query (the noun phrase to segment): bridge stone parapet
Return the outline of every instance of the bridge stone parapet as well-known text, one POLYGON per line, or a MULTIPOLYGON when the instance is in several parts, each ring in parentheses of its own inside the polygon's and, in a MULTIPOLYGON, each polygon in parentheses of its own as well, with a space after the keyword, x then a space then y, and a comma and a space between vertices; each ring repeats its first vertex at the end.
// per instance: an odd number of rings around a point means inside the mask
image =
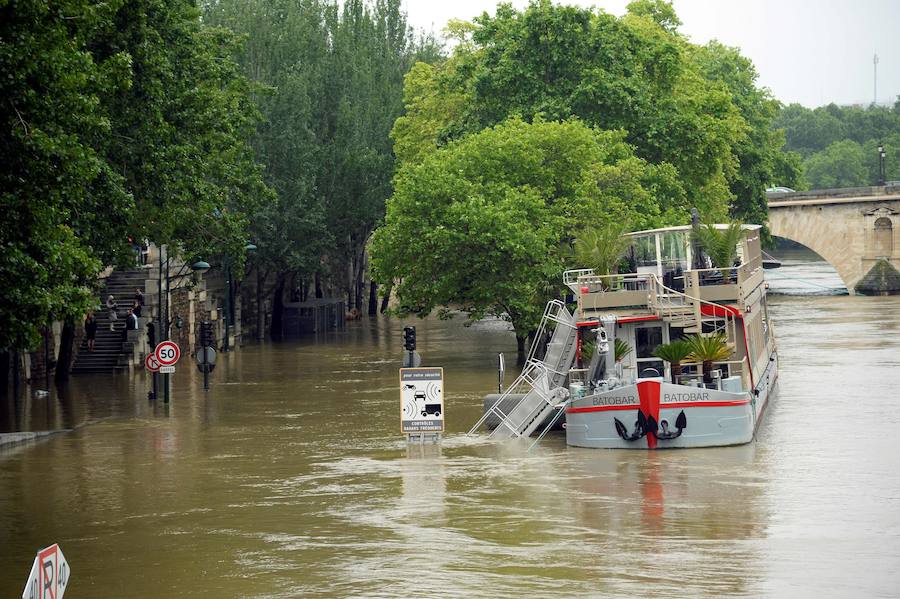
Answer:
POLYGON ((900 287, 896 283, 900 278, 900 185, 818 190, 802 192, 768 194, 769 206, 769 228, 772 235, 787 238, 805 245, 820 255, 834 267, 851 293, 872 294, 900 294, 900 287))

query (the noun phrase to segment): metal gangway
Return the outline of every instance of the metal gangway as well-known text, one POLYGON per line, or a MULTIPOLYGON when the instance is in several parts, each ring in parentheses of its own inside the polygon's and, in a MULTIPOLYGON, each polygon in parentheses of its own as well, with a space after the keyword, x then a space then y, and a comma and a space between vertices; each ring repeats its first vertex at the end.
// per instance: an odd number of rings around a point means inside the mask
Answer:
POLYGON ((488 437, 501 436, 508 438, 529 436, 556 411, 562 410, 568 399, 568 391, 565 386, 567 375, 575 360, 577 335, 575 318, 560 300, 552 300, 547 305, 531 347, 522 372, 493 405, 467 433, 471 436, 493 414, 500 422, 488 437), (553 333, 543 358, 536 357, 541 343, 552 325, 553 333), (512 406, 504 406, 511 395, 525 395, 512 406))

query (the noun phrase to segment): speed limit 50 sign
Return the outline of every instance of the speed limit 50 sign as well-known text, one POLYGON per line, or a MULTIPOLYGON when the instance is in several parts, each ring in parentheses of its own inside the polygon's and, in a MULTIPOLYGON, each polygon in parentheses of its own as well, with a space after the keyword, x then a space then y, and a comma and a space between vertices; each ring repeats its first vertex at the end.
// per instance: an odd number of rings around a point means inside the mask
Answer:
POLYGON ((161 366, 168 366, 176 364, 180 357, 180 349, 178 345, 171 341, 163 341, 157 345, 154 354, 155 358, 161 366))

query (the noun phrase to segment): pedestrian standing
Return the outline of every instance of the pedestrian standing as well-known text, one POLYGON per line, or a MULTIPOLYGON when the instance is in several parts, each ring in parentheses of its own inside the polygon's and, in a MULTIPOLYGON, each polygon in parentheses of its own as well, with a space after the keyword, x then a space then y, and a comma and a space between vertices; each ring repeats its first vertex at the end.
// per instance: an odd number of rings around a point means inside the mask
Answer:
POLYGON ((88 351, 93 353, 98 324, 92 312, 88 312, 84 325, 85 336, 87 344, 88 351))
POLYGON ((144 294, 140 288, 136 288, 134 298, 135 303, 141 307, 145 306, 144 305, 144 294))
POLYGON ((117 320, 117 303, 113 295, 111 293, 107 299, 105 304, 109 315, 110 325, 110 331, 115 331, 115 323, 117 320))
POLYGON ((129 308, 126 317, 125 322, 125 326, 122 332, 122 337, 123 341, 127 340, 128 331, 134 330, 138 330, 138 320, 136 315, 134 314, 133 309, 129 308))
POLYGON ((142 304, 140 304, 136 299, 131 309, 135 316, 140 317, 142 312, 142 304))

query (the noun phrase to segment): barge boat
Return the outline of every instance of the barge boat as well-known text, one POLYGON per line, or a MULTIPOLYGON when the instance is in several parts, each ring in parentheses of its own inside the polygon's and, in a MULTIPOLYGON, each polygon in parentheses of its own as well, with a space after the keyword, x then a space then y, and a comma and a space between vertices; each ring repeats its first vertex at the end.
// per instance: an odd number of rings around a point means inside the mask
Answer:
POLYGON ((589 269, 566 270, 563 280, 574 302, 549 301, 521 374, 502 396, 494 396, 470 434, 490 419, 495 425, 491 437, 536 437, 535 443, 563 419, 567 445, 592 448, 679 448, 737 445, 752 441, 777 378, 778 356, 772 325, 768 316, 759 225, 742 225, 734 266, 713 269, 710 259, 692 241, 692 226, 673 227, 630 233, 629 274, 600 275, 589 269), (700 363, 695 352, 683 362, 662 360, 659 347, 680 340, 692 344, 719 345, 718 358, 700 363))

